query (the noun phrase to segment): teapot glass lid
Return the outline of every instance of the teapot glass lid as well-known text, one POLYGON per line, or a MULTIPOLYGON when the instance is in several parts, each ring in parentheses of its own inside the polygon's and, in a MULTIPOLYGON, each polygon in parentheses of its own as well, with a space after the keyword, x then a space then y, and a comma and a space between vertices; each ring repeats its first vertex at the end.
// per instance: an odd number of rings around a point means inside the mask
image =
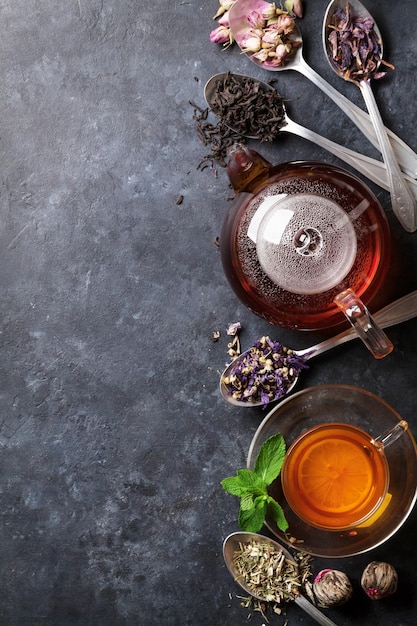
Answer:
POLYGON ((271 281, 283 289, 296 294, 315 294, 322 293, 340 284, 350 271, 354 263, 357 252, 357 242, 355 230, 349 215, 334 200, 312 193, 291 195, 281 194, 266 197, 254 215, 248 233, 255 243, 259 263, 271 281))

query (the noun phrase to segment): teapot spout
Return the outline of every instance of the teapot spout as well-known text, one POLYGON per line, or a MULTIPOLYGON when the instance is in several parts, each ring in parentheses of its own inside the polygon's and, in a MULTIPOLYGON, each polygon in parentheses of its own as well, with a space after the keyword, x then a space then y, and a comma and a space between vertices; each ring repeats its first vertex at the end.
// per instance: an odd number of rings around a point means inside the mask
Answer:
POLYGON ((259 183, 267 180, 269 176, 269 172, 272 165, 257 152, 248 148, 244 144, 237 142, 232 145, 228 150, 227 155, 229 160, 226 169, 230 181, 235 191, 239 191, 251 192, 259 183))

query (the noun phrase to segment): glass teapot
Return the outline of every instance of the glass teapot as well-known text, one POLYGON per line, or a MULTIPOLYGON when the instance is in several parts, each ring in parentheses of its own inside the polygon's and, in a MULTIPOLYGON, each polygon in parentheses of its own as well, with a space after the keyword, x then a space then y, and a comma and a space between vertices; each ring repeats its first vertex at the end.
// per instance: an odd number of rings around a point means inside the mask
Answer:
POLYGON ((347 318, 374 356, 380 358, 390 353, 393 347, 386 335, 375 323, 367 308, 381 286, 387 274, 391 253, 390 231, 384 211, 374 194, 362 181, 339 167, 312 161, 301 161, 272 165, 255 151, 237 142, 229 150, 227 172, 236 194, 223 224, 220 243, 222 261, 225 273, 236 294, 251 311, 273 324, 300 330, 319 330, 337 325, 347 318))

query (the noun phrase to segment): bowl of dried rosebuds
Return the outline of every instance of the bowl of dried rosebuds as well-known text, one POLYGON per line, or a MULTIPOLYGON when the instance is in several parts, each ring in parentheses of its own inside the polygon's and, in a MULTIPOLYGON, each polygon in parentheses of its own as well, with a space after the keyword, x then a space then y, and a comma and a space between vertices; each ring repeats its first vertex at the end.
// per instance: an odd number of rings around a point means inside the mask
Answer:
POLYGON ((252 62, 267 70, 278 71, 288 68, 291 63, 298 62, 302 52, 302 39, 301 34, 296 24, 296 18, 302 16, 301 9, 296 9, 295 4, 292 11, 276 7, 275 3, 270 3, 263 0, 236 0, 229 10, 229 23, 231 34, 233 39, 252 62))

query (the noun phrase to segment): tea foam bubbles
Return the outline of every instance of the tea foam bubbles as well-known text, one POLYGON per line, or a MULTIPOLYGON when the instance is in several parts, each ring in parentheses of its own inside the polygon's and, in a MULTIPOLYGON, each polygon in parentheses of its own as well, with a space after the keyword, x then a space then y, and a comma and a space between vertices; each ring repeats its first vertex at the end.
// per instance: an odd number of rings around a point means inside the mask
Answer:
POLYGON ((348 274, 354 263, 357 251, 357 243, 355 231, 349 216, 335 201, 316 194, 295 194, 278 198, 274 204, 268 197, 269 207, 259 225, 256 238, 256 249, 259 262, 263 270, 276 285, 292 293, 301 294, 316 294, 324 292, 339 285, 348 274))

